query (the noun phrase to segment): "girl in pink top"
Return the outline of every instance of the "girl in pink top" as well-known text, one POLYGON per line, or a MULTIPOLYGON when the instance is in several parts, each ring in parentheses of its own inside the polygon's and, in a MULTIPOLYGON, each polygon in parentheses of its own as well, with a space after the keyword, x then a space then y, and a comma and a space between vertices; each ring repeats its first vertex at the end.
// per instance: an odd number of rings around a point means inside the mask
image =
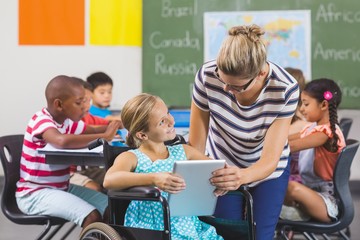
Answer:
MULTIPOLYGON (((300 132, 289 136, 289 143, 291 152, 312 150, 314 154, 306 154, 312 159, 306 164, 314 164, 311 168, 314 181, 306 181, 302 184, 294 181, 289 181, 287 192, 285 199, 284 204, 293 208, 283 208, 283 210, 292 210, 300 212, 309 217, 322 222, 330 222, 337 218, 338 210, 332 180, 336 161, 341 151, 345 145, 345 139, 338 125, 338 120, 337 109, 341 101, 342 94, 338 85, 332 80, 322 78, 309 82, 301 94, 301 100, 302 102, 300 110, 307 121, 313 123, 306 127, 300 132)), ((286 214, 282 211, 281 217, 293 220, 300 220, 298 219, 291 219, 291 214, 286 214)), ((307 161, 299 157, 299 165, 301 165, 301 161, 307 161)))

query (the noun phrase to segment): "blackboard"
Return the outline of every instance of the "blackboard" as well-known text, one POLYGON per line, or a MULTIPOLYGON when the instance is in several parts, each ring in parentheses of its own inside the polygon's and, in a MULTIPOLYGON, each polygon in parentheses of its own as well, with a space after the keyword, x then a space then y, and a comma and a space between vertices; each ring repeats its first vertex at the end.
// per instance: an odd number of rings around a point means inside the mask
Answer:
POLYGON ((204 61, 203 16, 205 12, 222 11, 250 11, 273 10, 311 10, 311 65, 312 79, 326 77, 336 80, 339 84, 343 93, 342 109, 360 109, 360 1, 356 0, 331 1, 325 0, 273 0, 269 1, 259 0, 148 0, 143 2, 143 27, 142 70, 143 91, 158 95, 163 98, 169 106, 190 106, 191 98, 190 91, 196 71, 204 61))

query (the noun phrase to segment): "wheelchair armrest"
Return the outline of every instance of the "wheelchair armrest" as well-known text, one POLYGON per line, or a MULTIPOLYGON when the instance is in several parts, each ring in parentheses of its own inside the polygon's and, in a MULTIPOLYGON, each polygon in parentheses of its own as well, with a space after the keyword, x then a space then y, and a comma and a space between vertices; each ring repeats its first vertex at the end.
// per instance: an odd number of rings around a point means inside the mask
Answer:
POLYGON ((108 190, 107 194, 109 199, 109 204, 112 214, 110 217, 110 222, 118 223, 123 224, 124 222, 124 215, 130 201, 134 200, 141 201, 153 201, 160 202, 162 205, 163 214, 164 232, 169 235, 170 229, 170 214, 168 204, 166 198, 162 196, 159 189, 155 187, 151 186, 137 186, 126 189, 122 190, 108 190), (125 205, 120 202, 129 202, 125 204, 125 205))
POLYGON ((248 191, 249 189, 249 187, 246 183, 245 185, 241 185, 239 189, 241 191, 248 191))
POLYGON ((133 200, 142 200, 159 201, 160 195, 161 197, 160 191, 158 188, 150 186, 135 186, 137 187, 132 187, 127 189, 121 190, 110 190, 106 193, 110 199, 114 199, 133 200))
POLYGON ((246 183, 245 185, 241 185, 238 189, 237 191, 240 191, 248 200, 252 202, 252 197, 249 191, 249 187, 250 188, 246 183))
POLYGON ((104 145, 104 144, 106 141, 107 140, 100 138, 98 138, 88 143, 88 149, 91 150, 99 146, 104 145))

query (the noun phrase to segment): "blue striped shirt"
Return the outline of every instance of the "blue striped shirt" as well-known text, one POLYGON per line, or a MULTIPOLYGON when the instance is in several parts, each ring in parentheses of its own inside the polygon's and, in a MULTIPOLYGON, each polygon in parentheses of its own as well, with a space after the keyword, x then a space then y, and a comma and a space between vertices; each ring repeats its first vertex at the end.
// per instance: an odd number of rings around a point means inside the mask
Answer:
MULTIPOLYGON (((223 84, 215 77, 214 72, 217 66, 215 61, 211 61, 204 64, 199 70, 196 76, 193 94, 193 100, 196 106, 205 111, 209 111, 210 115, 208 139, 206 149, 210 156, 216 159, 226 159, 229 164, 241 167, 247 167, 254 163, 260 159, 266 133, 268 129, 276 119, 285 118, 291 118, 294 114, 296 109, 299 96, 299 90, 297 82, 293 77, 282 68, 273 63, 269 62, 270 69, 264 86, 256 101, 252 105, 246 106, 239 104, 234 95, 223 90, 223 84)), ((276 171, 264 180, 276 178, 281 175, 288 162, 289 150, 287 142, 283 149, 276 171)))

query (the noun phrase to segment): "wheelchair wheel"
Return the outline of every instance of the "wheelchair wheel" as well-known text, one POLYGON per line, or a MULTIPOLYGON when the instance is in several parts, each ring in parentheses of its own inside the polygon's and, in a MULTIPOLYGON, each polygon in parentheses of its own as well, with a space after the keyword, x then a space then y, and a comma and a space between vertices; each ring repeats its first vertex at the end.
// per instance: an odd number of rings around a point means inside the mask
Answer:
POLYGON ((123 239, 115 229, 108 225, 104 223, 98 222, 96 222, 89 225, 82 231, 79 239, 82 240, 121 240, 123 239))

